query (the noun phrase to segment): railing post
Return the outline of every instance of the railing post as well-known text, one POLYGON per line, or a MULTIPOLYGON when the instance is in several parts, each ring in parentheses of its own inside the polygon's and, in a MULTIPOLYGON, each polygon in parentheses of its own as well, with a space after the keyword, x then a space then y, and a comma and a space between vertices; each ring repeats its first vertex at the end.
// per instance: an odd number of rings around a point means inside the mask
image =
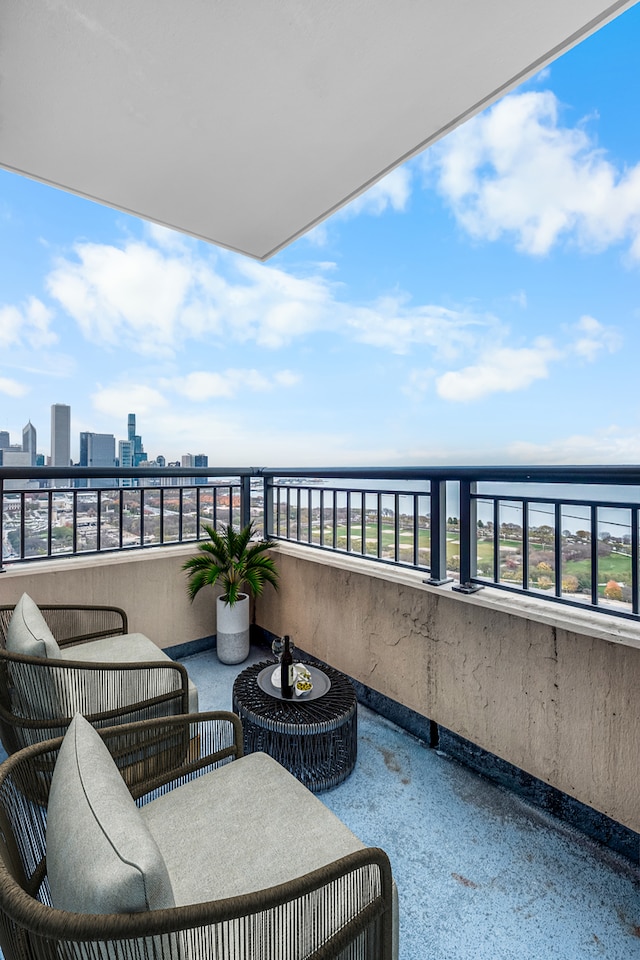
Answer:
POLYGON ((459 527, 460 541, 460 583, 451 588, 456 591, 469 594, 479 591, 483 586, 471 582, 477 573, 477 550, 476 546, 477 532, 477 510, 476 501, 472 496, 477 491, 477 483, 462 479, 459 484, 460 498, 460 523, 459 527))
POLYGON ((263 539, 269 539, 273 538, 275 530, 274 521, 273 486, 273 478, 265 475, 263 479, 263 539))
POLYGON ((3 565, 4 547, 3 514, 4 516, 4 482, 2 477, 0 477, 0 573, 5 572, 5 569, 3 565))
POLYGON ((431 481, 430 487, 430 578, 423 582, 433 585, 441 585, 451 582, 452 578, 447 577, 447 565, 446 550, 447 546, 446 531, 446 481, 431 481))
POLYGON ((247 474, 240 477, 240 523, 241 529, 248 525, 251 519, 251 476, 247 474))

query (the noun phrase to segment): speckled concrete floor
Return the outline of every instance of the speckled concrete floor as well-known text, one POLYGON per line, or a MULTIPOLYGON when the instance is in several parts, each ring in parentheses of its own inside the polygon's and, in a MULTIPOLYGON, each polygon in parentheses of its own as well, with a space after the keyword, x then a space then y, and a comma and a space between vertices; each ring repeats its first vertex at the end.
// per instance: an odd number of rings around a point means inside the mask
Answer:
MULTIPOLYGON (((342 785, 318 795, 365 843, 385 848, 390 858, 400 897, 400 960, 587 960, 594 957, 609 960, 640 960, 640 872, 573 830, 423 744, 360 705, 358 759, 353 775, 342 785)), ((213 650, 183 660, 199 689, 200 709, 230 709, 233 679, 248 664, 265 658, 265 650, 254 650, 244 666, 222 666, 213 650)))

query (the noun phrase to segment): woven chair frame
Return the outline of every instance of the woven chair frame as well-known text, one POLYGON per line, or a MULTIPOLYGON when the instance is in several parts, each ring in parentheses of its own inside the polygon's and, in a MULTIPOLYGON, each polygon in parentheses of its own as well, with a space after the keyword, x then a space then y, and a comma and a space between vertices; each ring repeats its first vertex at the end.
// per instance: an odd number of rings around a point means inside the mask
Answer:
MULTIPOLYGON (((15 654, 6 650, 6 631, 14 606, 0 606, 0 736, 8 755, 29 745, 63 735, 75 712, 81 712, 96 728, 187 713, 189 708, 188 674, 184 665, 174 662, 93 662, 49 659, 15 654), (28 695, 21 698, 20 691, 28 691, 28 695)), ((66 648, 100 638, 126 634, 128 625, 126 613, 119 608, 99 606, 43 605, 39 608, 61 647, 66 648)))
MULTIPOLYGON (((390 960, 392 953, 392 880, 388 856, 378 848, 364 848, 311 873, 269 889, 226 899, 136 914, 86 915, 69 913, 52 908, 46 868, 46 807, 52 772, 62 738, 23 749, 0 766, 0 943, 5 960, 52 960, 59 957, 81 960, 184 960, 205 956, 221 960, 332 960, 390 960), (323 918, 343 915, 344 921, 328 940, 323 940, 323 918)), ((216 712, 117 726, 100 731, 138 805, 242 756, 242 729, 239 719, 232 713, 216 712)), ((212 823, 212 829, 224 829, 224 809, 212 823)), ((260 784, 256 784, 256 805, 260 805, 260 784)))

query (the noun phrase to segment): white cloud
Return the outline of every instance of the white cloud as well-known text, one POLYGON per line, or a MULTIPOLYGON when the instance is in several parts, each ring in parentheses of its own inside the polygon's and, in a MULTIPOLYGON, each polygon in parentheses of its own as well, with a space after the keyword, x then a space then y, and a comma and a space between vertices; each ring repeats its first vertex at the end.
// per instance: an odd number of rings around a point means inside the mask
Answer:
POLYGON ((0 392, 8 396, 15 398, 19 398, 26 395, 29 389, 24 385, 12 379, 0 377, 0 392))
POLYGON ((369 307, 343 307, 346 327, 356 341, 368 344, 400 354, 407 353, 413 345, 429 346, 438 356, 451 358, 457 356, 461 349, 472 345, 478 336, 497 325, 493 318, 449 309, 435 305, 413 307, 407 303, 404 296, 381 298, 369 307))
POLYGON ((188 303, 188 295, 192 279, 188 262, 182 258, 165 256, 159 251, 142 242, 129 242, 124 249, 102 244, 82 243, 76 246, 77 262, 61 260, 47 279, 48 291, 76 321, 88 340, 121 349, 132 346, 140 353, 159 356, 171 354, 180 338, 180 315, 188 303))
POLYGON ((436 389, 439 396, 445 400, 463 402, 476 400, 496 392, 512 392, 524 389, 537 380, 547 378, 549 374, 549 363, 559 357, 558 352, 549 340, 539 339, 533 347, 516 349, 510 348, 499 348, 486 354, 476 363, 457 371, 449 371, 436 378, 436 389))
POLYGON ((545 255, 563 237, 572 238, 586 250, 600 250, 616 243, 629 242, 631 257, 640 260, 640 163, 627 169, 618 169, 595 144, 583 125, 571 127, 561 125, 559 101, 551 91, 521 93, 506 97, 484 113, 464 124, 428 152, 424 168, 436 176, 437 188, 449 202, 459 223, 473 236, 493 240, 505 235, 515 236, 518 248, 530 254, 545 255))
POLYGON ((273 390, 274 385, 289 387, 298 382, 299 377, 287 370, 277 372, 271 379, 256 369, 228 369, 222 372, 206 371, 194 371, 181 378, 165 379, 162 385, 195 402, 203 402, 215 398, 230 398, 247 391, 256 392, 273 390))
POLYGON ((30 297, 22 306, 6 305, 0 308, 0 347, 5 348, 16 347, 27 345, 34 349, 41 349, 49 346, 57 342, 57 335, 49 328, 54 315, 38 298, 30 297))
POLYGON ((340 215, 347 217, 355 216, 365 213, 378 216, 390 208, 397 212, 404 211, 410 196, 411 188, 411 170, 409 166, 405 165, 396 168, 378 181, 366 191, 358 196, 340 211, 340 215))
POLYGON ((287 345, 294 339, 326 326, 331 317, 331 294, 328 282, 321 276, 298 278, 276 268, 264 266, 238 257, 220 258, 227 266, 230 280, 214 269, 211 262, 192 254, 189 250, 157 249, 144 242, 128 242, 122 247, 85 243, 76 245, 76 260, 61 260, 46 280, 49 292, 75 320, 88 340, 107 347, 132 349, 140 354, 159 357, 172 357, 180 350, 186 338, 215 343, 225 337, 241 342, 252 340, 260 345, 274 349, 287 345))
POLYGON ((575 354, 592 363, 603 350, 612 353, 618 350, 622 344, 622 339, 619 333, 615 329, 605 326, 589 315, 583 315, 576 326, 576 339, 573 347, 575 354))
POLYGON ((506 454, 510 462, 562 464, 637 464, 640 460, 640 432, 623 432, 620 428, 612 427, 593 434, 576 434, 566 437, 556 438, 544 444, 520 441, 507 445, 506 454))
POLYGON ((274 379, 277 384, 284 387, 291 387, 301 382, 301 376, 288 369, 284 369, 275 373, 274 379))
POLYGON ((125 421, 129 412, 134 411, 141 417, 149 416, 164 410, 167 406, 167 401, 161 392, 147 385, 128 382, 121 382, 104 388, 100 386, 91 396, 92 406, 99 412, 108 415, 112 421, 125 421))
POLYGON ((219 258, 219 268, 189 251, 160 250, 141 242, 129 242, 121 248, 96 244, 79 244, 76 248, 77 260, 60 260, 48 278, 49 291, 75 320, 86 339, 106 348, 131 350, 142 355, 173 358, 189 339, 206 343, 251 342, 274 351, 317 332, 335 332, 351 340, 404 354, 415 345, 429 346, 441 356, 455 357, 485 329, 495 327, 494 318, 432 305, 411 305, 405 295, 386 296, 370 304, 352 305, 340 298, 340 286, 326 278, 327 264, 320 264, 312 275, 299 277, 277 268, 230 255, 219 258))

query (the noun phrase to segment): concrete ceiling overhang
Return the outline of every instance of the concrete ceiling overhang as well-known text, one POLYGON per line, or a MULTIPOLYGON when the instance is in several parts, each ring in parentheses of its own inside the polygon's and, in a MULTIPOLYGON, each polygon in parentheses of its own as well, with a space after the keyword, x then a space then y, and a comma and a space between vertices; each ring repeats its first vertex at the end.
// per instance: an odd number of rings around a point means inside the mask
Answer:
POLYGON ((9 169, 259 259, 266 259, 373 184, 377 179, 457 126, 636 2, 632 0, 201 0, 2 0, 0 7, 0 164, 9 169))

